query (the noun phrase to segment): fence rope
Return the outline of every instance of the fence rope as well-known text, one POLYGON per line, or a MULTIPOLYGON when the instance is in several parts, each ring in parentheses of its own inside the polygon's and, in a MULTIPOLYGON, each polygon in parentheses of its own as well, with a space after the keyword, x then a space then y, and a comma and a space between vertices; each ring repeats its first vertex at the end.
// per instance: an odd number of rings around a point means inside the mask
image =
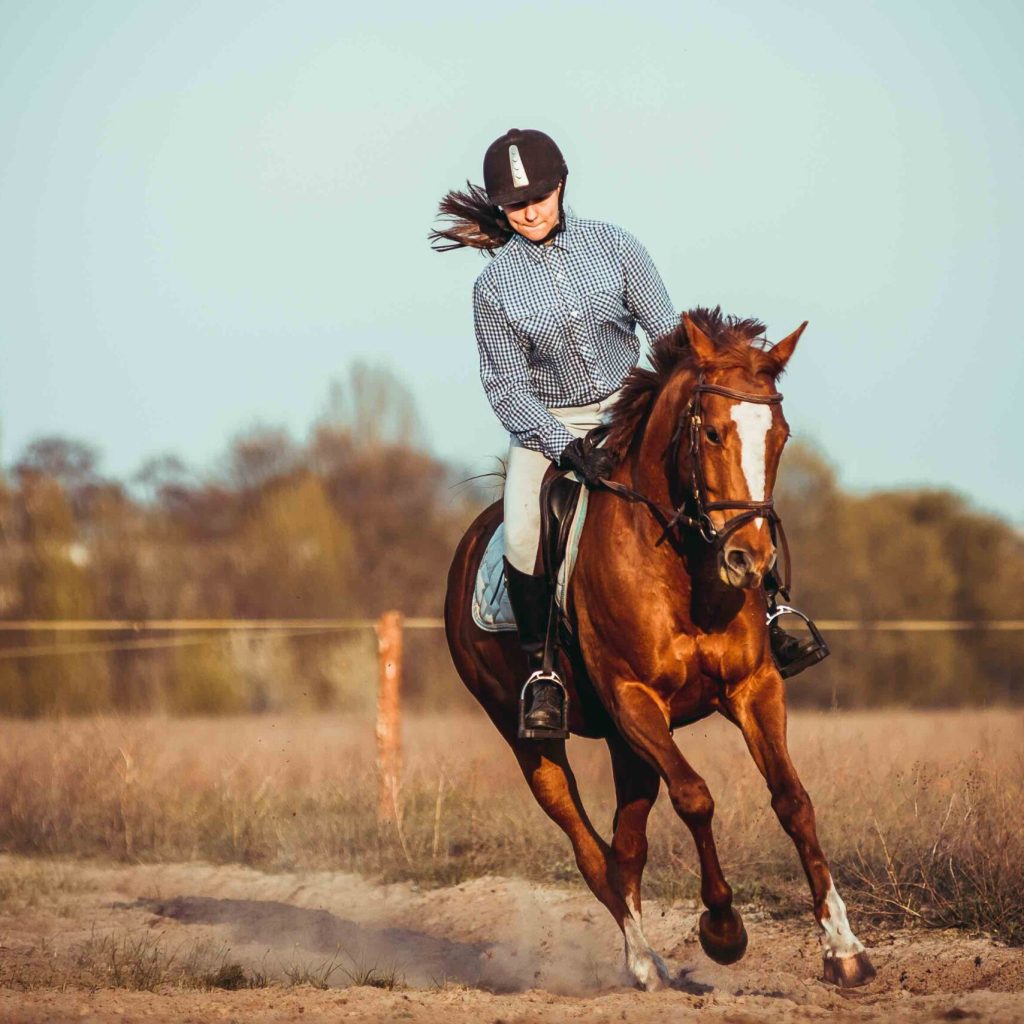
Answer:
MULTIPOLYGON (((0 660, 19 658, 32 658, 53 655, 103 653, 126 651, 170 649, 221 643, 229 639, 228 632, 217 633, 210 631, 204 634, 187 634, 182 636, 115 641, 70 642, 48 645, 33 645, 5 648, 0 648, 0 660)), ((260 630, 254 638, 259 640, 321 636, 337 630, 317 629, 296 630, 260 630)))
MULTIPOLYGON (((200 619, 142 620, 0 620, 0 632, 76 632, 131 631, 135 632, 232 631, 262 631, 285 630, 339 631, 353 629, 375 628, 379 620, 368 618, 347 619, 200 619)), ((863 630, 921 632, 966 631, 1024 631, 1024 620, 948 620, 894 619, 884 620, 822 619, 817 621, 819 628, 837 631, 863 630)), ((442 629, 445 621, 439 617, 403 618, 403 627, 409 629, 442 629)))
MULTIPOLYGON (((374 628, 379 620, 367 618, 347 619, 219 619, 119 620, 0 620, 0 632, 40 632, 165 631, 298 630, 337 630, 374 628)), ((443 618, 410 618, 403 621, 406 628, 439 628, 443 626, 443 618)))
MULTIPOLYGON (((379 619, 307 619, 249 620, 236 619, 184 620, 0 620, 0 632, 35 634, 41 633, 172 632, 185 635, 169 637, 145 637, 107 641, 86 641, 20 645, 15 647, 0 648, 0 660, 60 655, 167 649, 222 642, 232 633, 246 632, 256 634, 259 640, 320 636, 347 631, 377 628, 379 619)), ((818 620, 819 629, 831 632, 1024 632, 1024 620, 818 620)), ((403 618, 402 628, 423 630, 444 628, 443 618, 403 618)))
POLYGON ((815 622, 820 629, 832 631, 873 631, 918 632, 1020 631, 1024 630, 1024 620, 823 620, 815 622))

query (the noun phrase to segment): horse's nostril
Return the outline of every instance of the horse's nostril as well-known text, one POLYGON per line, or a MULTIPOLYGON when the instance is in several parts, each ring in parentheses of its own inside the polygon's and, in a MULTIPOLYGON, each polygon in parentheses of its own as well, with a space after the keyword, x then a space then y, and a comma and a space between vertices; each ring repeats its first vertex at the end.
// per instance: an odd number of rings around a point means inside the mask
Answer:
POLYGON ((726 555, 726 559, 729 566, 737 571, 746 572, 751 568, 751 560, 747 553, 742 550, 737 548, 733 548, 728 551, 726 555))

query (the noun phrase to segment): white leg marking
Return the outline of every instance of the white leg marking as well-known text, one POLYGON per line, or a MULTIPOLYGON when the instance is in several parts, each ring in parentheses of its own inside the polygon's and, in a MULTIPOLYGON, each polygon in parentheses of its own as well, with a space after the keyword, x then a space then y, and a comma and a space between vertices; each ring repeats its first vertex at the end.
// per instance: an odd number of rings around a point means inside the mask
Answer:
POLYGON ((824 915, 820 923, 823 930, 821 941, 825 957, 848 958, 864 951, 864 946, 853 933, 847 918, 845 905, 831 880, 826 898, 824 915))
MULTIPOLYGON (((750 500, 763 501, 765 497, 766 475, 766 444, 767 434, 772 422, 772 410, 770 406, 756 403, 738 402, 731 408, 731 418, 737 425, 740 444, 741 467, 747 484, 750 500)), ((757 528, 761 527, 764 519, 758 518, 754 522, 757 528)))
POLYGON ((627 900, 628 905, 638 925, 642 928, 642 914, 641 909, 635 896, 632 893, 627 900))
POLYGON ((666 964, 651 947, 644 935, 638 921, 628 916, 623 923, 626 966, 630 974, 645 990, 650 991, 661 988, 667 984, 670 976, 666 964))

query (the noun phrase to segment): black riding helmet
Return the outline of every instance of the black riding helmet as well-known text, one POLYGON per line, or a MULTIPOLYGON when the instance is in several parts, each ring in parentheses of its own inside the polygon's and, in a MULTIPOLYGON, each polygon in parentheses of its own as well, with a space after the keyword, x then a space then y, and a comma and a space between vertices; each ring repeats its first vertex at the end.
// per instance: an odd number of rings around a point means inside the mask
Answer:
POLYGON ((491 204, 501 206, 541 199, 556 188, 567 177, 568 169, 560 149, 549 136, 538 130, 512 129, 489 145, 484 158, 483 171, 485 189, 491 204))

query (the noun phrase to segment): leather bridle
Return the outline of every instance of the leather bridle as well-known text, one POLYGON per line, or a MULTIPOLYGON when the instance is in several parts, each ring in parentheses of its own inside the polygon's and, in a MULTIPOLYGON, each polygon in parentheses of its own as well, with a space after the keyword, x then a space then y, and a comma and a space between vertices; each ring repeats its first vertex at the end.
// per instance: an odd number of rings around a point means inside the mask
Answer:
POLYGON ((642 503, 650 509, 664 529, 658 544, 680 526, 695 530, 706 543, 720 550, 735 531, 754 519, 763 518, 768 521, 773 543, 782 550, 784 569, 781 586, 787 592, 790 585, 790 562, 788 542, 780 517, 771 498, 759 501, 734 499, 709 501, 704 468, 704 448, 702 395, 714 394, 744 402, 766 405, 780 405, 784 399, 781 392, 769 395, 749 393, 718 385, 706 383, 700 374, 668 447, 666 457, 670 494, 680 492, 675 476, 679 462, 679 449, 685 432, 688 437, 688 451, 691 470, 689 493, 677 507, 666 507, 632 488, 608 479, 600 480, 601 487, 627 500, 642 503), (710 512, 736 511, 719 529, 712 523, 710 512))

